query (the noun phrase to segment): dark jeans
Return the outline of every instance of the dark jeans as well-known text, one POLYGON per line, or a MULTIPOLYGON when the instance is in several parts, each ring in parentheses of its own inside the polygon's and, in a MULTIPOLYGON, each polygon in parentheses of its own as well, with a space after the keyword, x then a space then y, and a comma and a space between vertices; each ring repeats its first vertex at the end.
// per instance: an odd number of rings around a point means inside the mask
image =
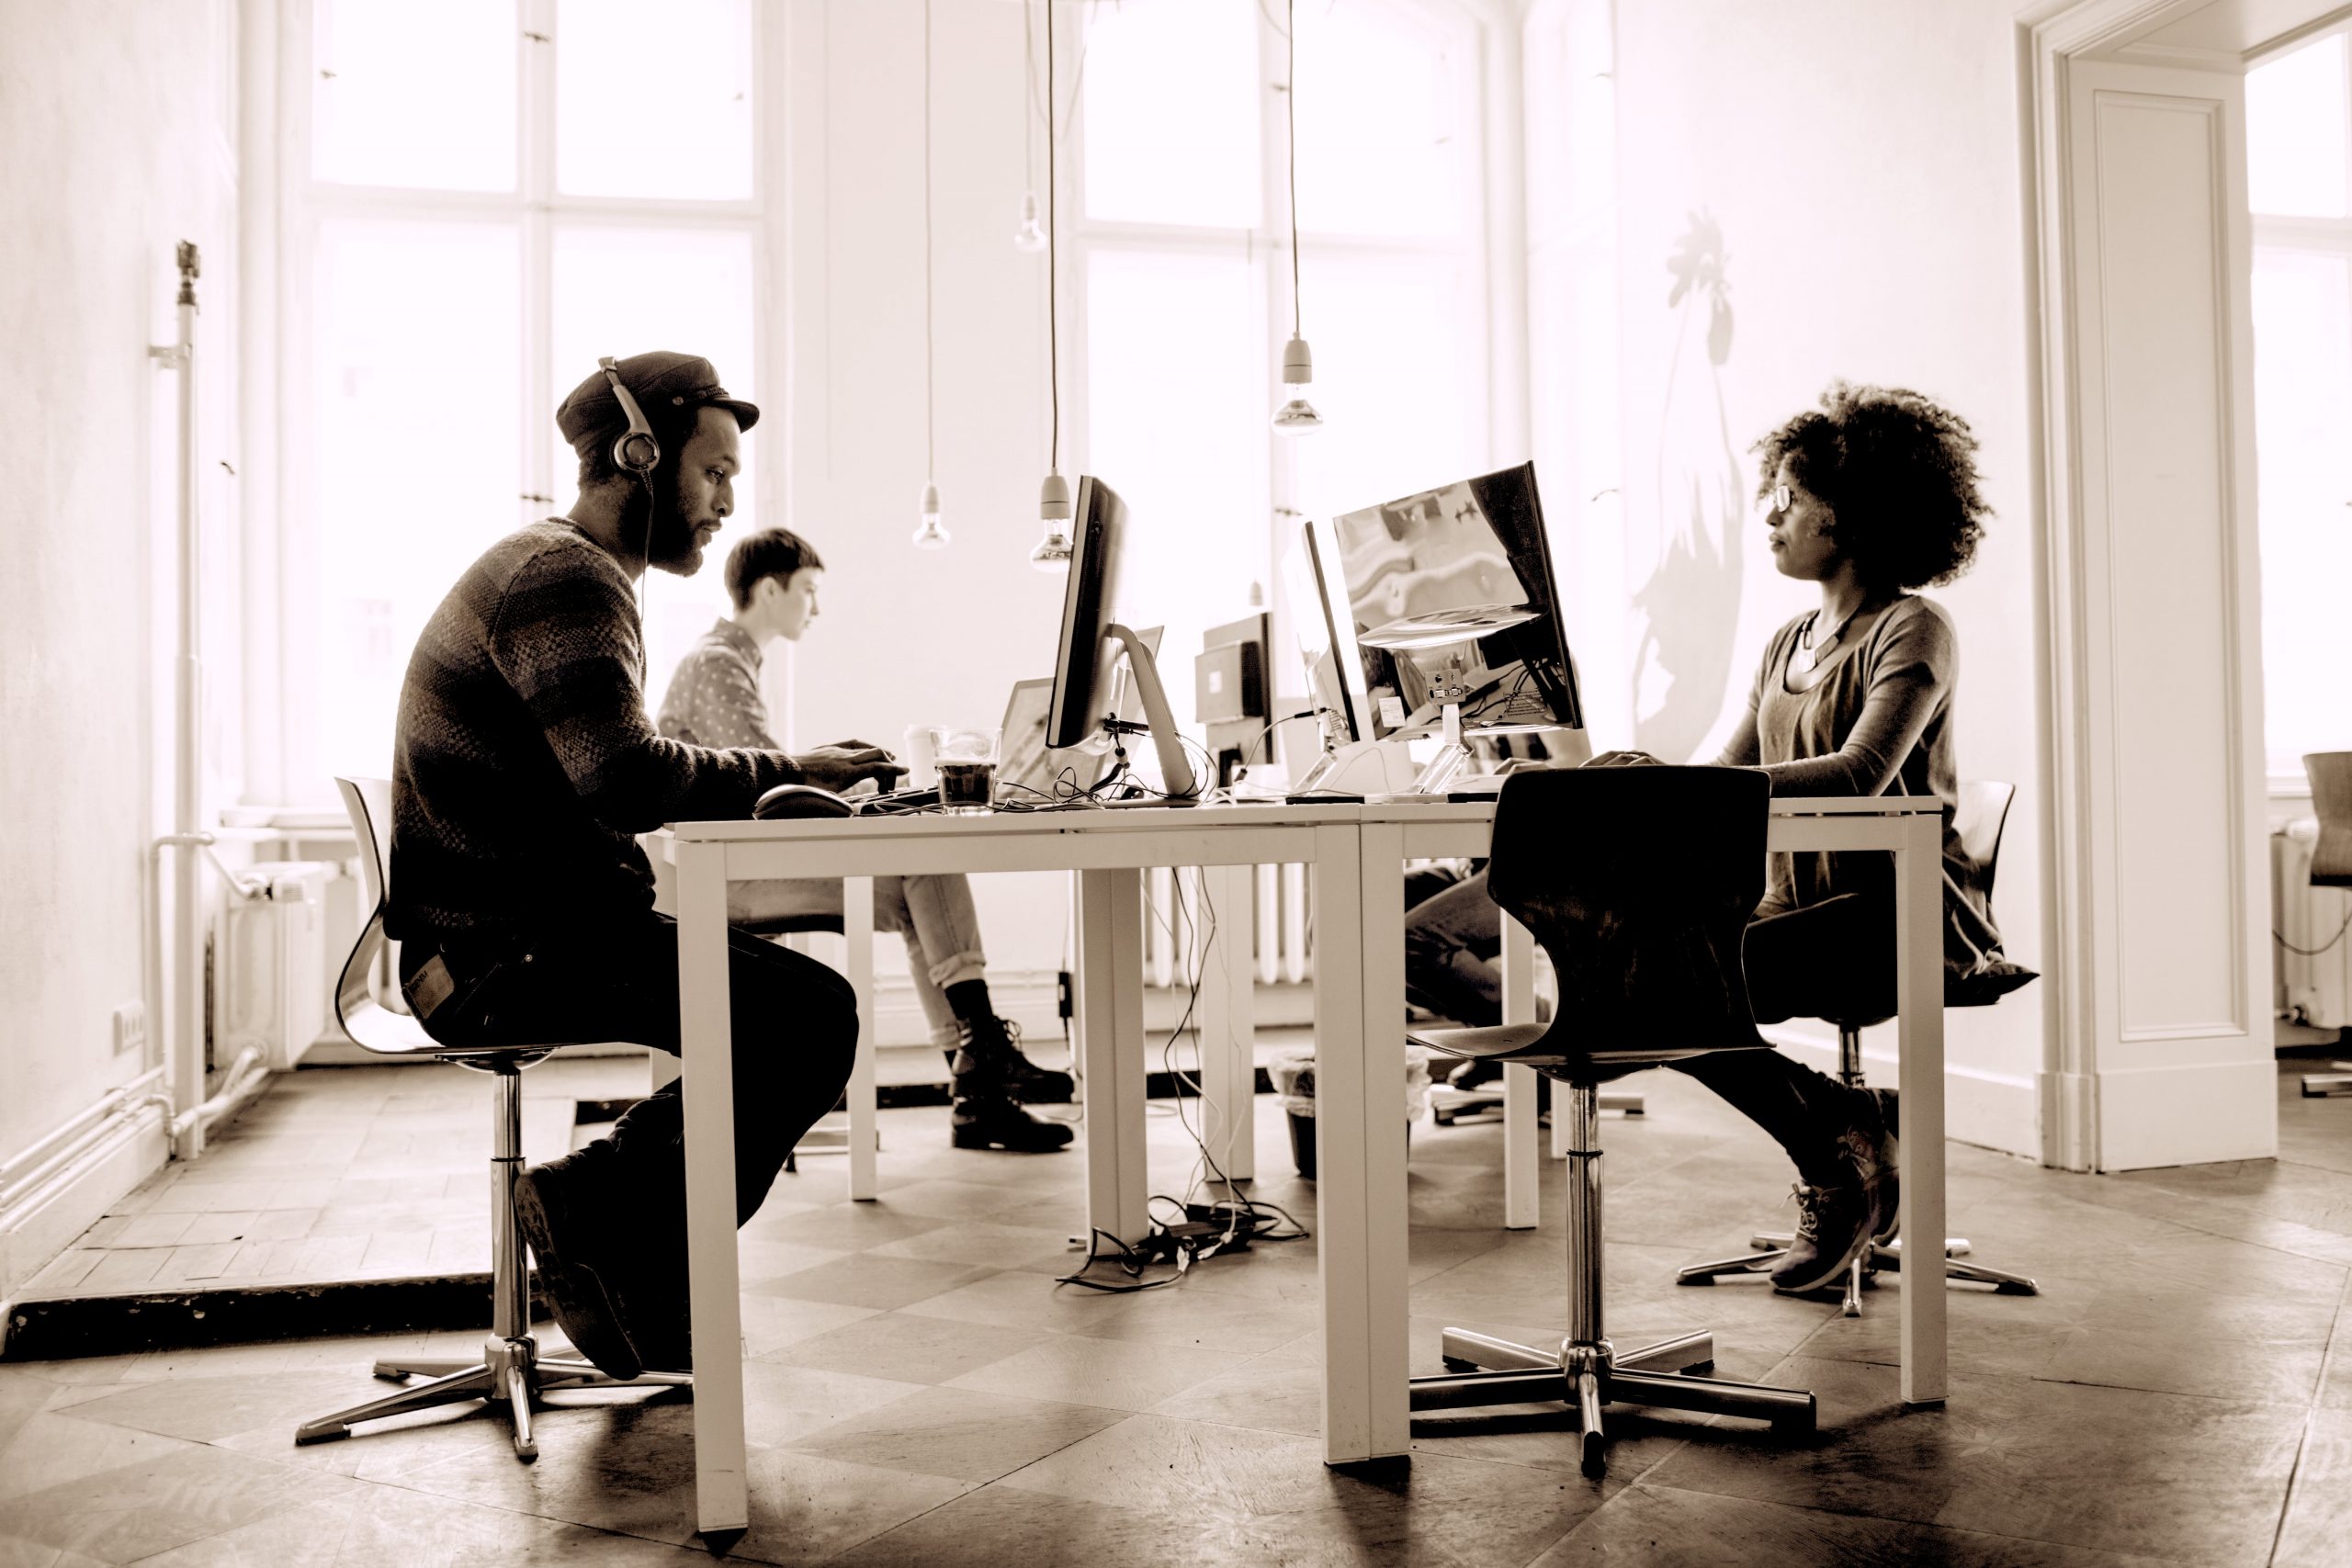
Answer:
MULTIPOLYGON (((1742 958, 1754 1015, 1761 1024, 1826 1013, 1876 1019, 1894 1012, 1894 926, 1887 911, 1860 897, 1849 896, 1754 921, 1747 930, 1742 958)), ((1703 1083, 1779 1141, 1808 1181, 1831 1182, 1838 1176, 1837 1134, 1861 1115, 1860 1093, 1775 1051, 1723 1052, 1669 1065, 1703 1083)), ((1408 999, 1474 1028, 1501 1022, 1500 917, 1480 873, 1409 907, 1406 932, 1408 999)))
MULTIPOLYGON (((627 1041, 677 1053, 680 1045, 680 985, 675 922, 651 914, 625 927, 539 941, 501 954, 457 952, 451 969, 458 987, 424 1022, 429 1033, 447 1044, 627 1041)), ((785 1159, 806 1131, 838 1102, 851 1070, 859 1023, 850 983, 825 964, 732 928, 728 932, 734 1084, 734 1151, 739 1225, 758 1211, 785 1159)), ((616 1217, 640 1227, 651 1251, 683 1269, 684 1197, 681 1087, 674 1081, 630 1107, 608 1136, 617 1179, 633 1212, 616 1217)), ((413 942, 402 953, 403 979, 430 954, 413 942)))

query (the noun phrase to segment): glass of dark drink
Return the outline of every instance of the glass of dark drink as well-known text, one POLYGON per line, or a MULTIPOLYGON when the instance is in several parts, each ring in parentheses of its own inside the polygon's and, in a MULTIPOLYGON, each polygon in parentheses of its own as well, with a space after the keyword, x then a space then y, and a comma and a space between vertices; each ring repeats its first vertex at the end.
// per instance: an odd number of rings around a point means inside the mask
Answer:
POLYGON ((950 814, 984 815, 992 808, 1001 733, 998 729, 933 727, 930 732, 936 765, 941 807, 950 814))

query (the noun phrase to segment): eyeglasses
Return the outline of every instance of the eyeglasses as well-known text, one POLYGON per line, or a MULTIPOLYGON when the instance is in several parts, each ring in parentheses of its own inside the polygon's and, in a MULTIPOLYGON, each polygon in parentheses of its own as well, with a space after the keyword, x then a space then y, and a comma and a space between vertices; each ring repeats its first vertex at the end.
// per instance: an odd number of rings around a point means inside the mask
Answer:
POLYGON ((1792 500, 1791 487, 1785 483, 1780 483, 1775 485, 1770 495, 1770 512, 1774 514, 1784 513, 1789 511, 1792 500))

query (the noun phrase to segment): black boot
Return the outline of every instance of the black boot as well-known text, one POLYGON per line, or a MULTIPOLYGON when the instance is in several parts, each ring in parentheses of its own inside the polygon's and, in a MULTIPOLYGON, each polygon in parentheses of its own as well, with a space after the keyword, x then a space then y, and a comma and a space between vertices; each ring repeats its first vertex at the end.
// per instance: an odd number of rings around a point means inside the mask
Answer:
POLYGON ((957 1148, 1027 1153, 1051 1152, 1066 1146, 1074 1136, 1069 1124, 1034 1117, 999 1091, 967 1095, 963 1083, 959 1083, 952 1118, 952 1143, 957 1148))
POLYGON ((994 1085, 1007 1098, 1023 1103, 1069 1103, 1075 1087, 1069 1073, 1036 1066, 1018 1049, 1019 1025, 990 1014, 977 1021, 958 1020, 961 1048, 948 1056, 950 1072, 958 1081, 959 1097, 966 1079, 994 1085))
POLYGON ((627 1259, 613 1248, 620 1236, 618 1195, 611 1179, 614 1151, 609 1142, 602 1140, 518 1175, 512 1188, 516 1222, 534 1258, 539 1281, 558 1322, 579 1354, 609 1376, 624 1380, 637 1377, 643 1365, 626 1322, 620 1287, 627 1259))

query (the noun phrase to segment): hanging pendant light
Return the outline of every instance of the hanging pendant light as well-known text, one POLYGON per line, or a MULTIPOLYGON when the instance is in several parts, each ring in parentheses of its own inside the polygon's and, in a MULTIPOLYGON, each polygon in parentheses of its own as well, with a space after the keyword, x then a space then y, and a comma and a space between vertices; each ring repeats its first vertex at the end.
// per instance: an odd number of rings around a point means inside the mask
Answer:
POLYGON ((1048 163, 1046 197, 1046 244, 1048 288, 1048 376, 1052 412, 1048 472, 1041 483, 1039 512, 1044 534, 1028 557, 1032 566, 1042 572, 1066 571, 1072 558, 1070 521, 1072 513, 1069 488, 1058 467, 1057 251, 1056 138, 1052 114, 1055 88, 1054 0, 1046 0, 1046 96, 1048 163))
POLYGON ((1024 194, 1021 201, 1019 223, 1013 238, 1014 247, 1025 253, 1035 254, 1047 248, 1047 237, 1040 222, 1039 203, 1033 190, 1024 194))
POLYGON ((945 547, 950 542, 950 536, 941 524, 939 490, 935 483, 928 483, 924 486, 920 503, 919 525, 913 534, 911 542, 918 548, 934 550, 945 547))
POLYGON ((1287 396, 1272 413, 1272 423, 1276 434, 1293 437, 1307 434, 1320 429, 1324 422, 1306 395, 1313 378, 1311 351, 1300 330, 1300 272, 1295 169, 1295 0, 1286 0, 1286 35, 1289 57, 1288 81, 1285 87, 1290 205, 1290 222, 1294 280, 1294 330, 1282 355, 1281 379, 1287 396))
POLYGON ((926 482, 922 492, 918 525, 910 540, 916 548, 934 551, 946 547, 951 537, 942 525, 940 495, 935 478, 935 381, 931 107, 932 95, 931 50, 931 0, 924 0, 923 150, 925 325, 926 482))
POLYGON ((1024 181, 1030 184, 1022 197, 1013 243, 1023 253, 1035 254, 1047 249, 1047 237, 1040 222, 1039 206, 1034 185, 1034 135, 1035 114, 1035 76, 1034 12, 1029 0, 1023 0, 1024 15, 1024 72, 1023 84, 1024 181))

